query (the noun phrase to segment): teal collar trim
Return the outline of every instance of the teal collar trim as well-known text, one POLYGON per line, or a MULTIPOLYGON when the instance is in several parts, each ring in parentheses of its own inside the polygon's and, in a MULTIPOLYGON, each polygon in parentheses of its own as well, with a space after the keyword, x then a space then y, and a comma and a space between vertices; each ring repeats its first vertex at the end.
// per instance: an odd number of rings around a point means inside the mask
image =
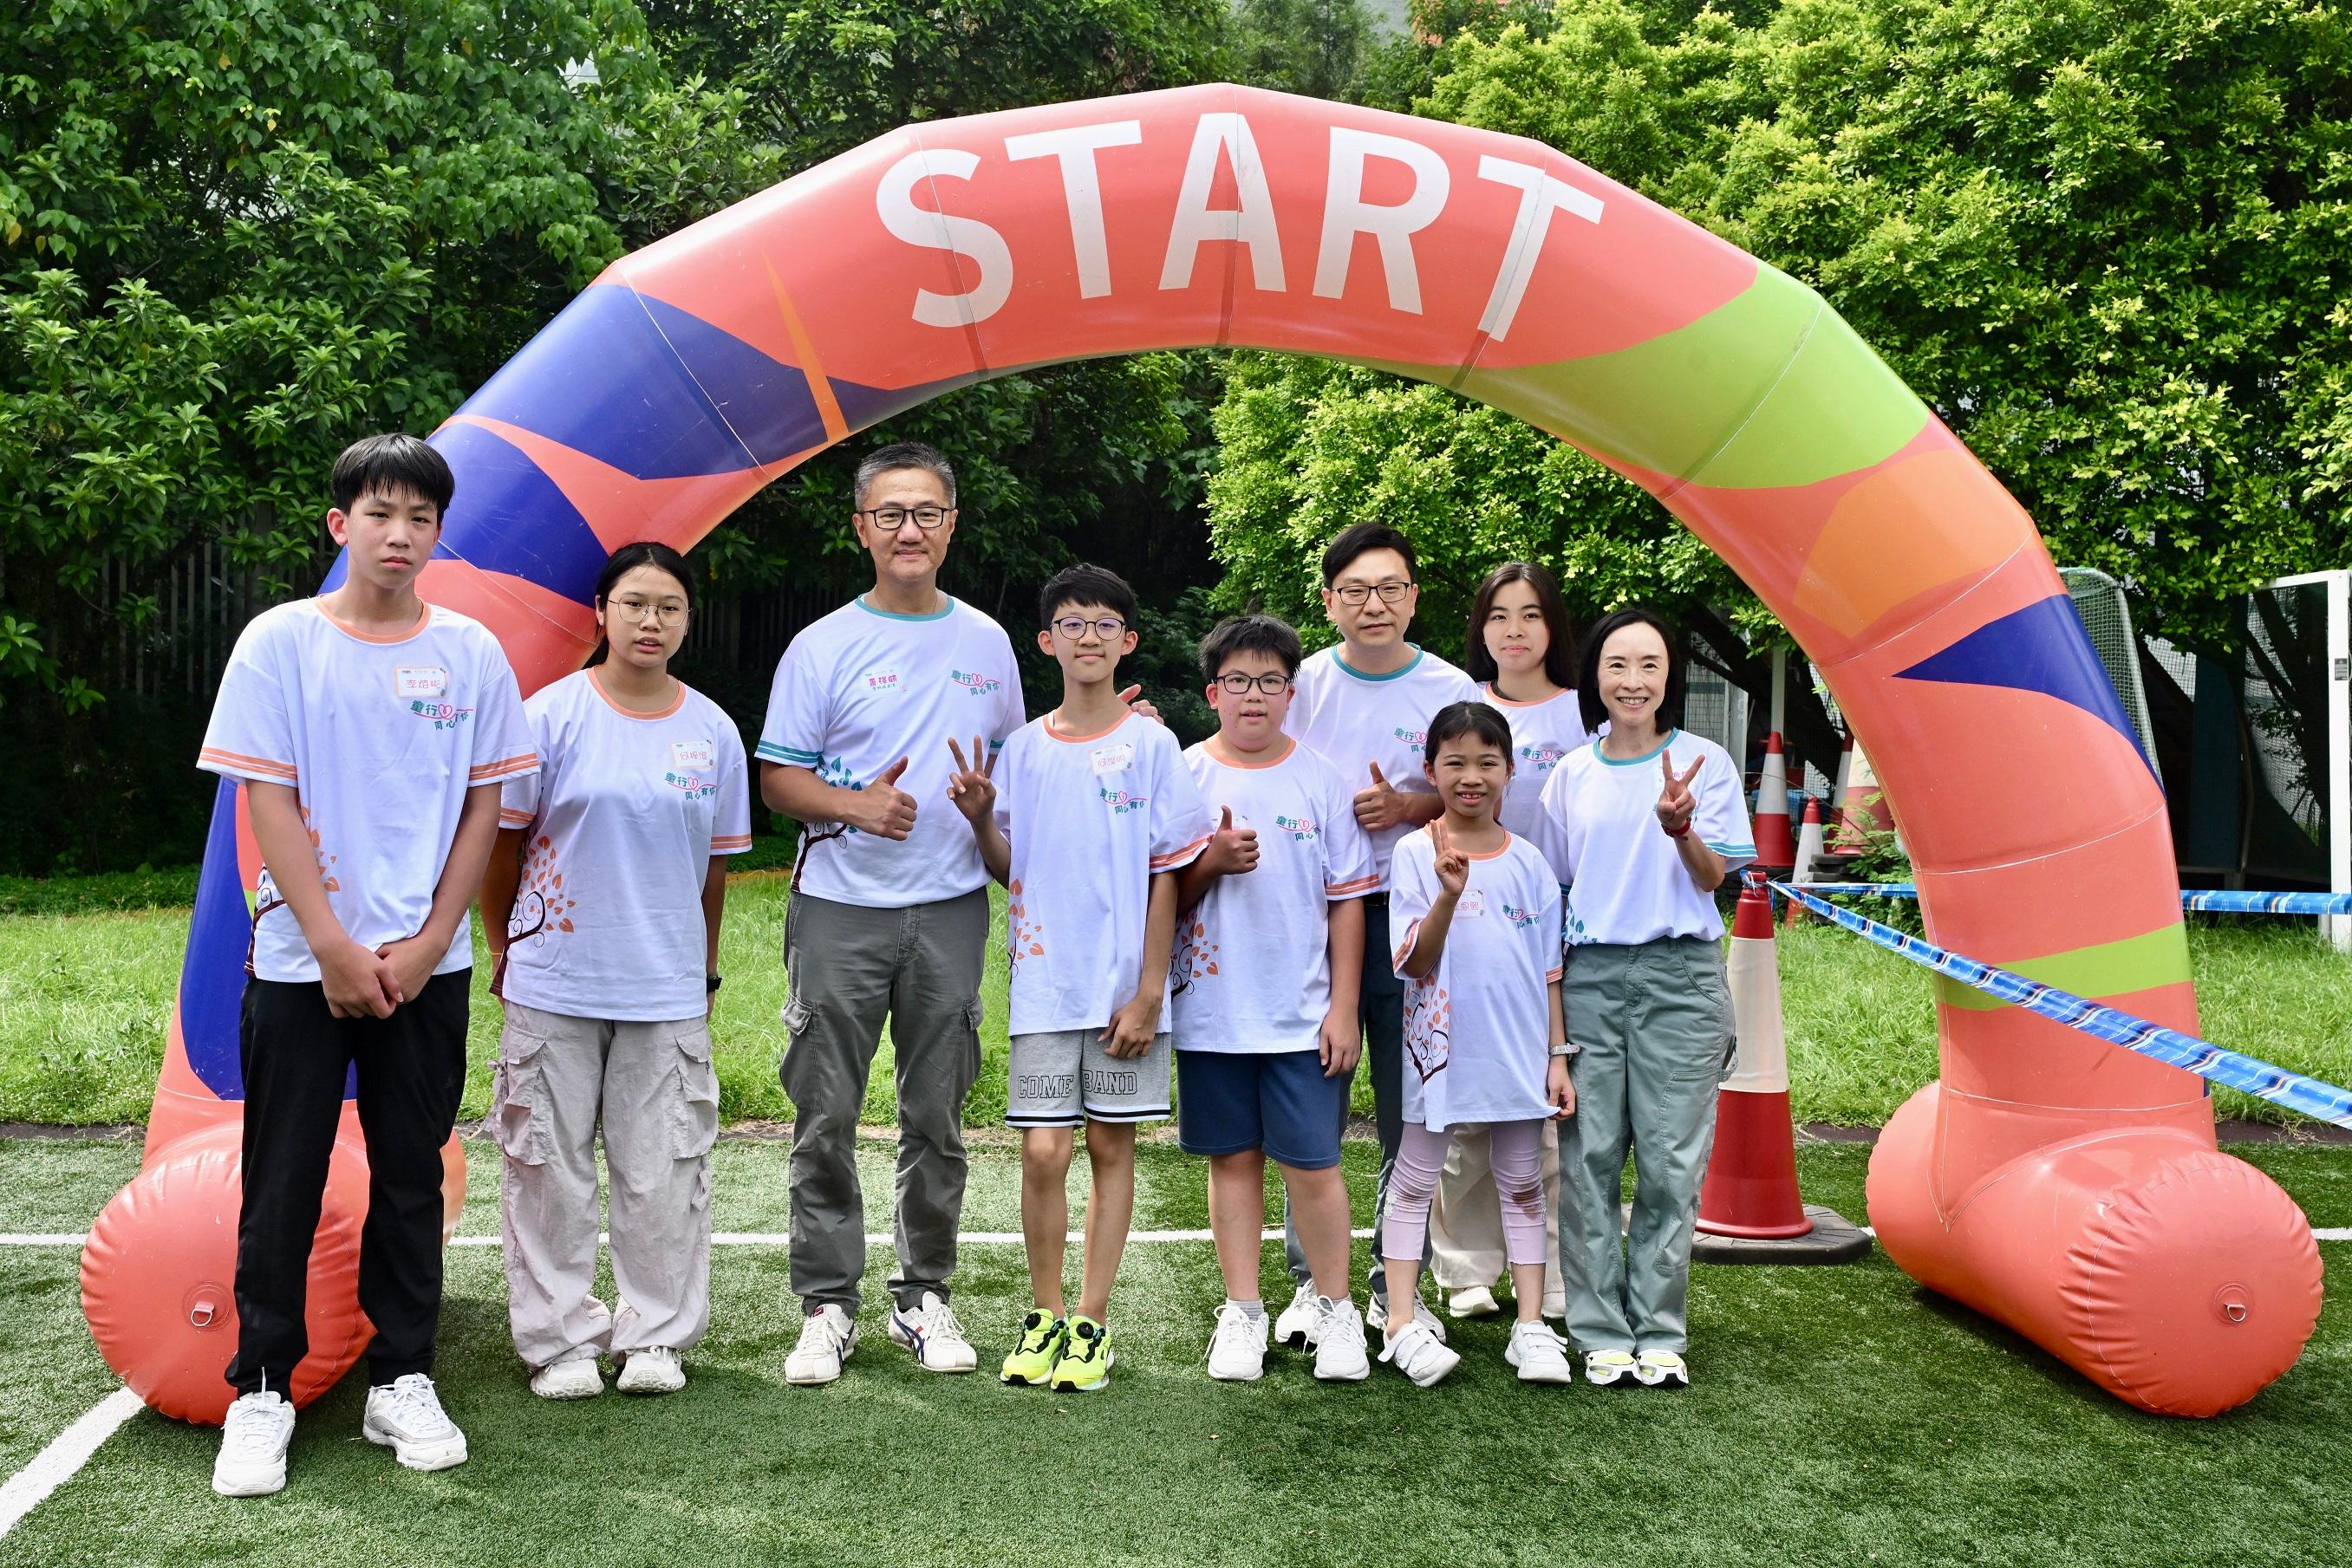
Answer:
POLYGON ((1622 760, 1611 758, 1602 753, 1599 737, 1592 744, 1593 753, 1597 759, 1605 765, 1614 767, 1633 767, 1655 759, 1670 747, 1677 735, 1682 733, 1676 728, 1668 731, 1658 746, 1650 752, 1639 757, 1622 760))
POLYGON ((1385 682, 1400 678, 1415 669, 1423 657, 1423 652, 1418 645, 1406 644, 1413 648, 1413 658, 1396 670, 1381 674, 1370 674, 1358 670, 1347 663, 1343 655, 1335 650, 1334 662, 1344 673, 1359 680, 1368 682, 1385 682))
POLYGON ((942 593, 942 608, 931 613, 921 615, 912 615, 881 610, 866 602, 866 597, 861 593, 855 601, 859 608, 873 615, 886 619, 903 622, 929 622, 944 618, 952 612, 956 602, 953 596, 942 593))

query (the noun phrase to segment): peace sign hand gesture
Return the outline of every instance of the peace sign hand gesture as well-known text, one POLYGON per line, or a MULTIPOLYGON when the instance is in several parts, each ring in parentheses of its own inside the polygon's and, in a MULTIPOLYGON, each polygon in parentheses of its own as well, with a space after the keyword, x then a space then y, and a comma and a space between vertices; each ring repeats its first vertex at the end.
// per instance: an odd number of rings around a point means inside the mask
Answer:
POLYGON ((1704 764, 1704 757, 1679 776, 1674 769, 1669 750, 1662 750, 1661 758, 1664 783, 1661 795, 1654 809, 1662 829, 1671 836, 1680 837, 1687 832, 1696 807, 1696 801, 1690 785, 1704 764))
POLYGON ((1434 870, 1444 894, 1457 899, 1466 886, 1468 859, 1465 853, 1454 846, 1442 819, 1432 823, 1428 831, 1435 852, 1434 870))
POLYGON ((996 758, 988 752, 982 737, 975 736, 969 761, 956 740, 950 737, 948 742, 954 766, 946 791, 951 802, 975 827, 988 820, 997 796, 992 775, 996 758))

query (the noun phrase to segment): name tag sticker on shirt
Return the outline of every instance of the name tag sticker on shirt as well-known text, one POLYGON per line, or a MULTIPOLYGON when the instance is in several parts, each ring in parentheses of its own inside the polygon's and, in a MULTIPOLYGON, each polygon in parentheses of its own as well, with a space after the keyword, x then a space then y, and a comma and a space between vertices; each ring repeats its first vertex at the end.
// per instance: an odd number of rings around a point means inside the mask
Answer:
POLYGON ((1455 915, 1460 918, 1481 918, 1486 914, 1486 905, 1484 889, 1465 888, 1457 900, 1455 915))
POLYGON ((681 770, 710 768, 715 766, 715 747, 709 739, 673 742, 671 747, 673 768, 681 770))
POLYGON ((1091 753, 1092 773, 1097 778, 1113 773, 1125 771, 1132 767, 1136 756, 1133 743, 1120 743, 1096 748, 1091 753))
POLYGON ((446 693, 449 674, 445 666, 398 666, 395 671, 395 695, 404 701, 419 698, 442 696, 446 693))
POLYGON ((870 694, 887 694, 901 691, 904 685, 900 674, 893 667, 880 666, 865 671, 859 678, 866 691, 870 694))

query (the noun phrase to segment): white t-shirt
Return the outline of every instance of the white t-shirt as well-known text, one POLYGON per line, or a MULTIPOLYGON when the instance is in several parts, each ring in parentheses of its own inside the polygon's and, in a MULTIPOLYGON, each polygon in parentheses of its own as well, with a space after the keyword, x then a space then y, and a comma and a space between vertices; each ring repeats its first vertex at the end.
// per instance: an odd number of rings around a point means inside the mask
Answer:
POLYGON ((1534 835, 1565 894, 1566 944, 1635 945, 1672 936, 1719 939, 1724 930, 1713 894, 1697 889, 1682 862, 1676 845, 1659 827, 1654 810, 1664 786, 1660 752, 1669 754, 1678 775, 1703 761, 1691 787, 1696 804, 1691 830, 1723 858, 1728 874, 1754 860, 1756 852, 1739 773, 1726 750, 1709 740, 1676 729, 1661 747, 1643 757, 1621 762, 1602 756, 1597 740, 1565 758, 1551 774, 1534 835))
POLYGON ((811 769, 826 783, 862 790, 903 757, 908 765, 896 784, 917 801, 917 822, 904 841, 877 838, 836 822, 803 826, 794 873, 794 891, 866 907, 898 908, 956 897, 989 881, 966 821, 944 793, 953 768, 949 738, 968 748, 976 736, 994 749, 1024 722, 1020 681, 1009 637, 990 617, 952 598, 932 616, 910 617, 872 609, 860 598, 814 622, 794 637, 778 666, 756 756, 763 761, 811 769))
POLYGON ((1513 736, 1513 773, 1496 820, 1516 837, 1534 835, 1543 790, 1553 771, 1567 756, 1587 744, 1592 738, 1583 727, 1577 692, 1570 688, 1535 703, 1520 703, 1503 697, 1490 685, 1481 695, 1506 717, 1513 736))
MULTIPOLYGON (((1470 857, 1466 884, 1455 906, 1438 965, 1422 980, 1406 977, 1402 1117, 1435 1130, 1457 1125, 1549 1117, 1552 1111, 1546 1093, 1550 1026, 1549 984, 1562 975, 1559 889, 1542 856, 1525 840, 1512 834, 1500 849, 1470 857)), ((1426 829, 1417 829, 1399 841, 1390 883, 1392 966, 1399 976, 1442 885, 1434 872, 1434 849, 1426 829)))
MULTIPOLYGON (((1483 700, 1479 687, 1453 664, 1416 648, 1412 663, 1385 675, 1365 675, 1350 668, 1335 647, 1312 653, 1300 666, 1285 728, 1336 768, 1352 795, 1370 786, 1370 765, 1377 763, 1390 786, 1401 791, 1434 793, 1424 771, 1426 737, 1430 721, 1441 709, 1455 702, 1483 700)), ((1385 881, 1395 844, 1410 830, 1402 826, 1370 834, 1375 870, 1385 881)))
MULTIPOLYGON (((398 637, 374 637, 341 625, 313 598, 271 608, 247 625, 224 672, 197 766, 227 778, 294 786, 332 913, 347 935, 370 949, 418 934, 426 921, 470 787, 530 775, 538 767, 514 674, 492 632, 467 616, 427 604, 415 630, 398 637)), ((265 869, 256 892, 251 972, 271 981, 313 982, 321 978, 318 962, 265 869)), ((470 925, 463 921, 434 973, 461 970, 471 963, 470 925)))
POLYGON ((677 701, 663 714, 635 714, 616 706, 587 669, 542 688, 524 705, 541 765, 539 774, 509 781, 502 795, 501 825, 529 830, 528 852, 508 930, 501 992, 507 999, 552 1013, 601 1019, 657 1021, 700 1018, 707 1009, 705 923, 701 899, 711 856, 740 852, 750 847, 748 767, 734 723, 712 701, 680 684, 677 701))
POLYGON ((1024 727, 1004 746, 994 771, 996 823, 1010 843, 1007 918, 1010 957, 1010 1032, 1016 1035, 1102 1027, 1136 992, 1140 976, 1150 877, 1189 864, 1208 842, 1212 822, 1171 732, 1156 721, 1129 714, 1110 728, 1087 736, 1064 736, 1041 718, 1024 727))
POLYGON ((1223 762, 1200 745, 1182 753, 1214 829, 1221 807, 1232 809, 1234 825, 1255 830, 1260 858, 1254 871, 1216 878, 1197 906, 1181 914, 1171 967, 1172 1030, 1177 1049, 1232 1053, 1270 1053, 1315 1049, 1331 1000, 1327 910, 1331 903, 1361 897, 1380 888, 1366 837, 1352 816, 1352 791, 1330 764, 1295 740, 1283 737, 1276 759, 1254 765, 1223 762))

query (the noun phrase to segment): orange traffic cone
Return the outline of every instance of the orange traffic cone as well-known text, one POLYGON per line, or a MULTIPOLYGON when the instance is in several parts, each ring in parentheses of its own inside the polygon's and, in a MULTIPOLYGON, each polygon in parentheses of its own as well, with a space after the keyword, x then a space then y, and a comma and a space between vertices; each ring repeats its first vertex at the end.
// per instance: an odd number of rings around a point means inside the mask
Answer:
POLYGON ((1884 801, 1880 787, 1864 749, 1857 745, 1853 751, 1844 807, 1833 841, 1834 853, 1859 854, 1868 847, 1867 834, 1885 830, 1891 825, 1892 814, 1884 801))
MULTIPOLYGON (((1824 836, 1820 800, 1808 797, 1805 803, 1803 821, 1793 859, 1793 873, 1790 880, 1797 885, 1806 885, 1817 880, 1817 864, 1825 853, 1824 836)), ((1797 900, 1787 901, 1786 924, 1793 926, 1803 923, 1805 917, 1797 900)), ((1769 906, 1765 915, 1769 920, 1769 906)))
POLYGON ((1833 784, 1825 830, 1829 839, 1833 842, 1839 838, 1849 797, 1854 754, 1854 743, 1853 734, 1849 732, 1843 737, 1836 778, 1833 784))
MULTIPOLYGON (((1789 1082, 1770 898, 1761 887, 1749 883, 1738 899, 1727 964, 1737 1043, 1734 1071, 1720 1088, 1714 1150, 1703 1186, 1697 1224, 1702 1232, 1737 1237, 1779 1239, 1804 1235, 1813 1228, 1802 1210, 1796 1180, 1789 1082)), ((1818 836, 1818 805, 1809 801, 1808 825, 1818 836)))
POLYGON ((1791 831, 1788 805, 1786 763, 1780 736, 1777 732, 1768 735, 1754 821, 1757 863, 1775 870, 1796 865, 1796 843, 1791 831))
POLYGON ((1837 1262, 1861 1256, 1869 1249, 1869 1236, 1832 1210, 1802 1204, 1797 1182, 1787 1060, 1770 900, 1759 878, 1750 878, 1738 901, 1727 957, 1727 977, 1737 1041, 1733 1072, 1720 1087, 1712 1155, 1702 1186, 1694 1256, 1709 1262, 1837 1262))

